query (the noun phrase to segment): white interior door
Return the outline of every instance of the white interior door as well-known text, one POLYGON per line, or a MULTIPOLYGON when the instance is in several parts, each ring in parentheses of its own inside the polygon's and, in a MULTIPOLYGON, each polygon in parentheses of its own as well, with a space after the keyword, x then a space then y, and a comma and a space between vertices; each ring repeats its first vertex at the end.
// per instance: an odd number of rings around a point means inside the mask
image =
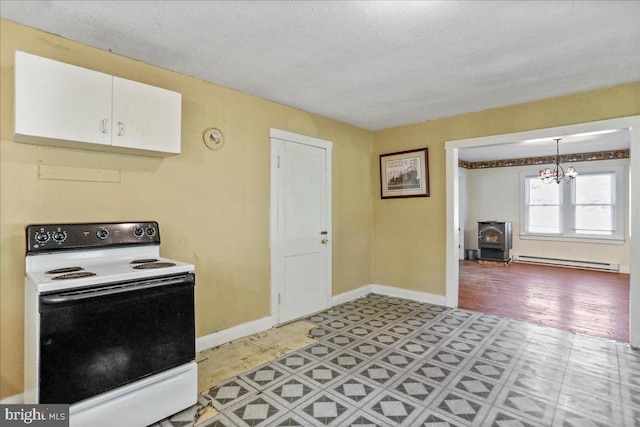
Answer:
POLYGON ((272 187, 272 214, 275 202, 276 222, 272 217, 272 257, 273 271, 272 290, 277 290, 276 303, 277 323, 283 323, 328 308, 330 300, 331 289, 330 248, 330 148, 317 143, 318 140, 303 137, 299 139, 294 135, 284 135, 285 139, 272 137, 272 160, 274 164, 272 168, 272 187))

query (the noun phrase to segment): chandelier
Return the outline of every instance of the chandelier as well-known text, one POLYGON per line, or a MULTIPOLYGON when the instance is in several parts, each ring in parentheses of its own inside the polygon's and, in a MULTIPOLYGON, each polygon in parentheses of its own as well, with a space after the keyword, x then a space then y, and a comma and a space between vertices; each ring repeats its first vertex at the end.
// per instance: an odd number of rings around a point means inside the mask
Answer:
POLYGON ((540 170, 538 176, 544 183, 548 184, 554 182, 558 184, 562 181, 569 183, 579 174, 573 166, 569 166, 566 171, 566 173, 560 161, 559 148, 559 142, 562 138, 555 138, 557 150, 553 169, 547 168, 540 170))

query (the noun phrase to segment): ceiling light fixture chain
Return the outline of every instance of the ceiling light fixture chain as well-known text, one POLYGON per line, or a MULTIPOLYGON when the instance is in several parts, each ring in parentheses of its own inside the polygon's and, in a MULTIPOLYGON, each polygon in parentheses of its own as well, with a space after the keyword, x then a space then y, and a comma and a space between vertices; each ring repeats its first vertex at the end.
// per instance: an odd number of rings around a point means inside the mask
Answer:
POLYGON ((559 141, 563 138, 555 138, 556 146, 556 156, 554 160, 554 165, 553 169, 550 168, 540 169, 538 176, 544 183, 548 184, 554 182, 558 184, 561 182, 569 183, 579 174, 573 166, 569 166, 565 172, 560 160, 559 147, 559 141))

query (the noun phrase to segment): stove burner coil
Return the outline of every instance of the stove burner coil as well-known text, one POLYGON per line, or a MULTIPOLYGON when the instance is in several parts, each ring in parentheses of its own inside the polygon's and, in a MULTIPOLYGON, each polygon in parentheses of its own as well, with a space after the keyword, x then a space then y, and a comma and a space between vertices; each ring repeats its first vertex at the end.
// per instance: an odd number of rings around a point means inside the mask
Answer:
POLYGON ((147 263, 136 265, 132 268, 137 269, 153 269, 171 267, 176 265, 175 263, 165 262, 154 262, 150 263, 147 263))
POLYGON ((56 274, 69 273, 76 272, 84 270, 82 267, 74 266, 75 267, 71 267, 55 269, 45 272, 45 274, 51 274, 55 275, 56 274))
POLYGON ((95 273, 84 271, 80 272, 74 272, 57 276, 52 278, 52 280, 64 280, 82 278, 87 277, 96 276, 96 273, 95 273))
POLYGON ((130 264, 143 264, 157 262, 158 260, 159 259, 155 259, 151 258, 152 259, 139 259, 131 261, 130 264))

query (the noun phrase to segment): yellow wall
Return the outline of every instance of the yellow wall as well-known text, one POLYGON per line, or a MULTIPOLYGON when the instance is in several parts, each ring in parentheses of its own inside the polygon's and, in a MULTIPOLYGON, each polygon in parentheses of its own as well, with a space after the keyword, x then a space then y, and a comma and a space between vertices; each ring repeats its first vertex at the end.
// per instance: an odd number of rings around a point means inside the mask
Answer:
POLYGON ((462 115, 449 118, 374 132, 374 150, 372 160, 372 183, 379 193, 379 154, 424 147, 429 147, 430 185, 431 198, 422 198, 381 200, 379 196, 374 198, 373 209, 374 221, 373 283, 441 295, 445 295, 445 225, 446 218, 445 141, 509 133, 635 115, 640 114, 640 82, 603 89, 462 115))
POLYGON ((2 20, 0 24, 1 54, 0 97, 0 239, 0 399, 21 393, 23 380, 24 226, 28 223, 157 220, 161 227, 163 256, 194 263, 197 271, 196 302, 196 334, 201 336, 270 315, 269 219, 270 159, 269 127, 333 141, 333 295, 371 284, 371 234, 372 222, 370 170, 372 143, 371 132, 155 67, 2 20), (182 155, 161 159, 13 143, 13 65, 15 49, 180 92, 183 96, 182 155), (121 182, 115 183, 38 180, 38 165, 120 170, 121 182), (221 151, 209 151, 202 142, 202 131, 211 126, 221 128, 227 142, 221 151))

